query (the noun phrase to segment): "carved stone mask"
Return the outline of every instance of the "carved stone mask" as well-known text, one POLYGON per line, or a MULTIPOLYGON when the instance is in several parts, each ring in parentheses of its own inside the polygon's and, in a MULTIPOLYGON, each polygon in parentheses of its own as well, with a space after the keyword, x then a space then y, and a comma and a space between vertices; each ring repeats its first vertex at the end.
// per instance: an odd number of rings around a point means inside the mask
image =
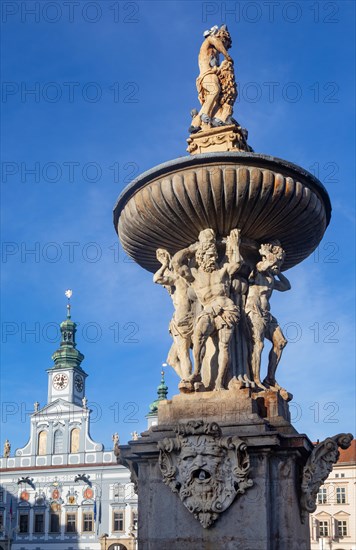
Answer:
POLYGON ((215 423, 208 424, 201 421, 195 421, 176 427, 177 437, 164 439, 159 445, 160 451, 159 464, 163 477, 163 481, 170 487, 172 491, 177 493, 186 507, 199 520, 203 527, 207 528, 218 518, 219 514, 229 507, 238 493, 244 493, 246 488, 250 487, 253 482, 247 478, 249 467, 249 460, 244 442, 237 437, 222 437, 220 427, 215 423))

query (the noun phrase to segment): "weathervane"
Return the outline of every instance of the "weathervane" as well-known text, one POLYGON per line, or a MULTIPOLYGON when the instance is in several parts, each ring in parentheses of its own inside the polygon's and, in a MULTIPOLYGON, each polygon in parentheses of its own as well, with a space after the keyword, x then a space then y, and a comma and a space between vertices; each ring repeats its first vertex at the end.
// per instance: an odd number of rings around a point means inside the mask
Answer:
POLYGON ((65 295, 68 299, 67 308, 67 318, 70 319, 71 317, 71 313, 70 315, 71 308, 70 299, 73 293, 74 292, 70 289, 68 289, 65 291, 65 295))

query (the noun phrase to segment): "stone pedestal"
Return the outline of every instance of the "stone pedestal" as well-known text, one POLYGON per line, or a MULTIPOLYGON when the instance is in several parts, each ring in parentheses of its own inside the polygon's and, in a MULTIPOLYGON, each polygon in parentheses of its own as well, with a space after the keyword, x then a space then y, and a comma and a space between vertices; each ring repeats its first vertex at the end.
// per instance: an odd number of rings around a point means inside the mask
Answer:
POLYGON ((209 152, 234 151, 251 151, 251 148, 247 144, 246 138, 241 127, 234 124, 233 125, 221 126, 214 128, 208 128, 196 134, 191 134, 187 141, 188 145, 187 150, 192 155, 209 152))
POLYGON ((201 394, 178 395, 159 404, 158 425, 143 433, 140 439, 120 448, 120 461, 130 467, 139 487, 138 498, 139 530, 138 535, 139 550, 208 550, 212 549, 241 550, 309 550, 309 524, 301 522, 300 507, 300 486, 303 467, 313 447, 307 436, 298 434, 289 421, 288 405, 278 393, 270 391, 250 393, 249 389, 231 389, 220 392, 205 392, 201 394), (222 436, 218 441, 244 441, 250 464, 248 476, 252 484, 235 497, 231 503, 210 526, 206 527, 187 509, 177 492, 173 492, 163 481, 159 447, 177 437, 177 425, 183 426, 198 420, 219 424, 222 436))

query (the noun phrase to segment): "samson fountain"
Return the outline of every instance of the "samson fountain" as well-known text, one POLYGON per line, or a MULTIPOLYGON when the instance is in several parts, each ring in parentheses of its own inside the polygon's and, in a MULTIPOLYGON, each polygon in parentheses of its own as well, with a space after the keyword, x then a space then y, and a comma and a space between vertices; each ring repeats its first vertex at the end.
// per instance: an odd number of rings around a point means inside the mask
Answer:
POLYGON ((338 458, 338 447, 347 448, 352 440, 352 434, 337 434, 314 446, 305 434, 299 434, 290 422, 289 403, 293 395, 278 383, 278 368, 287 342, 271 304, 274 292, 290 292, 291 285, 285 273, 310 255, 319 244, 330 221, 331 207, 328 193, 320 181, 304 169, 288 161, 254 152, 248 143, 248 133, 233 116, 233 106, 238 93, 234 73, 234 63, 228 52, 233 41, 225 25, 205 31, 198 58, 199 74, 196 82, 200 110, 193 109, 187 148, 189 155, 163 163, 142 174, 121 193, 114 209, 114 224, 124 249, 137 263, 154 274, 152 279, 171 295, 174 311, 168 327, 173 341, 166 360, 179 376, 178 392, 172 399, 159 401, 157 423, 137 439, 119 448, 118 460, 129 468, 138 493, 139 519, 138 541, 140 550, 212 550, 307 550, 309 546, 309 513, 315 510, 317 492, 338 458), (262 352, 265 346, 270 350, 265 362, 262 352))

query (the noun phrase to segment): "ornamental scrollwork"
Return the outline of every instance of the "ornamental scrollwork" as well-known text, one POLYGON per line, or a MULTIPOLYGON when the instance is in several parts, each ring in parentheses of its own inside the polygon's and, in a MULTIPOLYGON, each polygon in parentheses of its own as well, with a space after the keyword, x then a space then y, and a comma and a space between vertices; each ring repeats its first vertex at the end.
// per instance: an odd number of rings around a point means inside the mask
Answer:
POLYGON ((301 514, 302 522, 305 522, 308 513, 313 513, 317 507, 316 501, 318 492, 320 487, 327 478, 332 470, 334 465, 338 460, 340 454, 338 448, 346 449, 350 446, 353 439, 353 435, 349 433, 342 433, 328 438, 316 445, 308 459, 303 471, 303 475, 301 487, 301 514))

